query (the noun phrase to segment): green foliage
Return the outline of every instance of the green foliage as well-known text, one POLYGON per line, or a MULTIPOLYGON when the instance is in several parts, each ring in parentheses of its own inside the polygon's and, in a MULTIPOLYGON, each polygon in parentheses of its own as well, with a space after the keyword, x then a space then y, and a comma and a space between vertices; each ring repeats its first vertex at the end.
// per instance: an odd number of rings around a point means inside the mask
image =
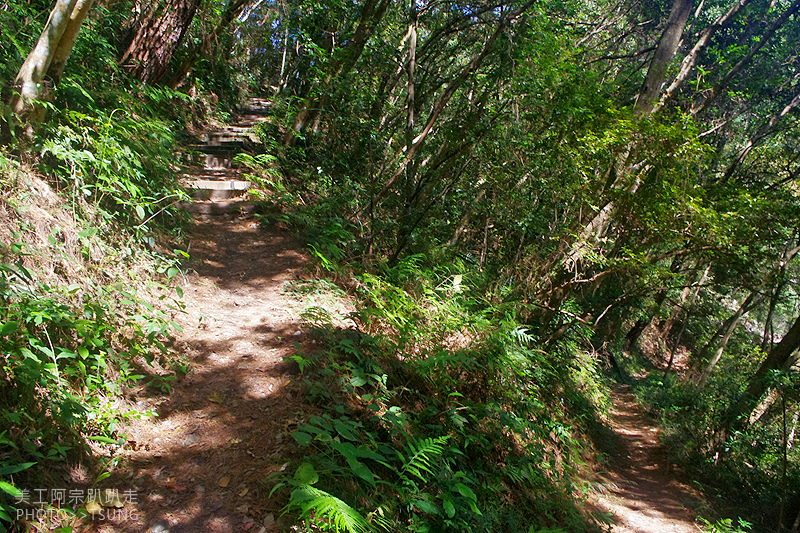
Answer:
MULTIPOLYGON (((3 353, 2 409, 0 415, 7 427, 13 427, 5 437, 17 443, 15 448, 22 458, 33 458, 38 460, 61 459, 72 446, 79 445, 83 436, 109 436, 114 434, 114 422, 119 415, 109 408, 107 398, 119 393, 119 387, 142 378, 137 360, 152 364, 155 355, 166 350, 160 340, 176 326, 163 311, 156 311, 150 303, 136 295, 134 290, 115 287, 99 288, 94 296, 82 286, 55 287, 36 281, 36 276, 19 261, 0 263, 0 299, 3 303, 0 343, 3 353)), ((5 261, 14 258, 5 254, 5 261)))
MULTIPOLYGON (((113 234, 108 225, 77 230, 57 217, 64 217, 56 202, 48 196, 52 211, 45 220, 51 232, 42 240, 39 227, 28 218, 37 193, 48 186, 9 167, 2 170, 3 185, 14 182, 16 195, 6 190, 3 196, 3 213, 16 213, 8 220, 12 240, 0 244, 0 425, 0 489, 13 496, 19 481, 41 478, 66 459, 79 459, 89 452, 88 441, 93 441, 92 448, 111 455, 125 440, 118 430, 119 422, 144 413, 118 411, 113 400, 127 388, 153 373, 151 380, 169 378, 164 341, 177 326, 170 314, 182 312, 180 289, 169 286, 178 272, 174 261, 143 250, 130 242, 116 249, 113 234), (136 280, 135 269, 146 263, 151 273, 163 277, 164 282, 136 280)), ((7 504, 2 512, 13 517, 14 509, 7 504)))
MULTIPOLYGON (((324 351, 292 356, 300 365, 309 400, 315 403, 317 411, 291 433, 294 440, 303 448, 305 460, 292 479, 284 477, 275 490, 290 489, 288 509, 324 529, 351 531, 345 519, 363 518, 372 530, 449 531, 533 531, 568 523, 570 532, 591 529, 590 520, 580 514, 571 498, 580 499, 577 469, 582 451, 574 425, 553 385, 567 378, 568 372, 561 375, 545 354, 530 347, 536 340, 511 318, 497 319, 498 309, 487 308, 469 294, 472 288, 458 268, 441 268, 439 273, 425 271, 426 259, 420 256, 404 261, 381 276, 363 275, 360 280, 360 308, 354 316, 360 331, 339 331, 323 321, 313 323, 328 340, 324 351)), ((573 395, 581 396, 576 382, 573 395)))
POLYGON ((712 523, 704 518, 700 517, 699 520, 702 524, 702 530, 706 533, 745 533, 751 530, 751 523, 748 522, 739 517, 735 525, 731 518, 720 519, 712 523))
POLYGON ((55 173, 72 194, 76 205, 80 205, 87 200, 104 211, 108 217, 113 217, 133 228, 143 228, 157 216, 162 224, 176 216, 174 204, 188 197, 178 185, 173 153, 175 141, 170 124, 157 116, 148 106, 151 102, 175 96, 153 90, 149 91, 148 100, 142 103, 123 97, 122 107, 108 111, 102 106, 108 102, 97 101, 71 79, 64 88, 67 97, 74 93, 85 107, 85 111, 66 110, 53 117, 46 131, 42 133, 44 139, 41 149, 43 169, 46 173, 55 173))

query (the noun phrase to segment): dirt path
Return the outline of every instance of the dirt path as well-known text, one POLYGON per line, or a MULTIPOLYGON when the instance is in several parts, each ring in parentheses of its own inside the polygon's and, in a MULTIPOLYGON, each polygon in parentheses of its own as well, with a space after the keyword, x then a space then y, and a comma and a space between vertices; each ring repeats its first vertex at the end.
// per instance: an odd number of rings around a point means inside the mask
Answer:
POLYGON ((695 523, 696 514, 695 509, 702 505, 702 496, 690 487, 676 480, 676 474, 671 464, 667 463, 658 441, 658 431, 643 414, 642 409, 627 386, 616 385, 611 392, 613 407, 611 414, 611 426, 618 438, 615 448, 610 454, 609 472, 600 477, 606 489, 605 494, 598 494, 593 503, 603 512, 611 513, 616 525, 611 528, 613 533, 700 533, 700 529, 695 523))
MULTIPOLYGON (((311 343, 300 322, 301 303, 285 293, 286 285, 303 276, 308 260, 300 243, 278 228, 261 229, 253 217, 230 214, 219 217, 198 216, 190 236, 191 271, 184 285, 186 313, 177 318, 183 329, 171 349, 189 362, 190 373, 172 384, 169 394, 143 388, 129 395, 130 408, 139 413, 158 415, 135 418, 125 430, 129 445, 119 452, 120 464, 101 486, 117 489, 127 502, 121 513, 95 521, 80 530, 102 533, 190 533, 277 532, 287 529, 275 522, 280 510, 268 497, 272 485, 266 476, 284 468, 294 446, 289 434, 292 423, 303 418, 301 393, 293 385, 295 367, 284 359, 311 343)), ((610 471, 599 479, 608 490, 592 501, 600 511, 613 514, 616 533, 698 533, 691 508, 702 500, 688 487, 678 482, 660 458, 656 431, 643 415, 632 394, 620 386, 613 391, 612 428, 620 439, 611 454, 610 471)), ((222 164, 214 169, 214 180, 235 180, 239 174, 222 164)), ((203 203, 225 213, 237 211, 226 204, 203 203)))
POLYGON ((296 352, 295 343, 307 342, 298 318, 297 301, 282 293, 285 283, 301 275, 307 260, 300 245, 284 231, 260 229, 255 221, 226 218, 199 219, 191 236, 191 251, 196 272, 189 275, 185 287, 188 309, 180 320, 183 330, 173 348, 191 361, 191 373, 173 385, 172 394, 137 400, 138 410, 153 409, 159 416, 137 421, 126 431, 130 448, 120 469, 114 475, 112 486, 136 494, 135 513, 128 504, 123 519, 95 521, 96 532, 188 532, 280 531, 275 521, 279 510, 270 506, 266 476, 282 467, 292 445, 286 429, 298 410, 297 393, 292 390, 293 367, 282 359, 296 352))
POLYGON ((188 186, 197 200, 186 208, 197 214, 189 237, 190 269, 183 286, 186 311, 176 319, 183 329, 170 350, 188 363, 189 373, 172 383, 169 394, 140 389, 131 396, 135 411, 158 415, 136 419, 124 430, 129 442, 121 454, 122 461, 106 484, 127 495, 124 513, 114 519, 94 520, 93 529, 98 532, 155 533, 230 533, 241 531, 260 533, 281 530, 276 521, 280 509, 267 497, 273 483, 266 482, 267 476, 285 467, 293 445, 287 429, 300 414, 303 404, 292 382, 296 365, 284 361, 309 341, 300 324, 300 302, 285 293, 286 284, 303 276, 308 259, 303 246, 282 229, 259 227, 257 218, 241 214, 253 209, 237 189, 249 187, 230 160, 247 145, 251 126, 264 119, 269 108, 255 98, 237 123, 200 136, 205 144, 194 148, 206 153, 204 167, 191 168, 188 186))

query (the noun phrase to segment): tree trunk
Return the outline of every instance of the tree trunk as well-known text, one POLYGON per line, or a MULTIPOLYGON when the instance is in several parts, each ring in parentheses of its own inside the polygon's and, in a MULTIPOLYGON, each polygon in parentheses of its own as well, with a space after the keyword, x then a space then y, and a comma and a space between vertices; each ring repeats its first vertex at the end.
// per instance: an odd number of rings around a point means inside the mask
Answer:
POLYGON ((730 431, 740 429, 746 425, 750 415, 757 407, 761 398, 770 386, 767 379, 769 373, 774 370, 787 369, 792 366, 797 359, 795 353, 800 347, 800 317, 798 317, 792 326, 780 342, 773 348, 755 373, 749 380, 747 388, 738 400, 728 410, 720 426, 715 440, 716 447, 722 447, 730 431))
POLYGON ((795 246, 785 251, 780 265, 775 284, 775 289, 770 300, 767 316, 765 320, 764 332, 762 337, 761 350, 767 354, 772 348, 774 340, 773 318, 775 310, 781 294, 784 288, 788 283, 786 276, 787 266, 800 251, 800 246, 795 246))
MULTIPOLYGON (((249 0, 232 0, 227 6, 218 24, 210 34, 204 36, 200 44, 193 47, 188 53, 186 57, 171 75, 167 84, 170 88, 175 89, 182 85, 198 60, 202 57, 208 54, 212 47, 219 37, 239 15, 247 4, 249 0)), ((284 66, 285 64, 285 54, 286 38, 288 35, 288 29, 284 41, 284 66)), ((283 83, 283 67, 282 65, 281 80, 283 83)))
POLYGON ((13 95, 10 105, 20 123, 26 124, 25 132, 28 138, 32 138, 35 132, 35 122, 43 119, 44 109, 34 105, 42 99, 47 91, 47 77, 52 86, 60 82, 64 67, 73 47, 81 25, 92 5, 92 0, 58 0, 36 44, 21 67, 16 77, 15 84, 21 90, 13 95))
POLYGON ((719 343, 713 355, 705 368, 697 380, 697 386, 698 390, 703 389, 711 373, 720 359, 733 333, 743 316, 762 301, 764 297, 752 291, 747 298, 741 305, 737 311, 725 321, 719 331, 719 335, 715 334, 706 346, 703 352, 707 352, 717 337, 721 337, 719 343))
POLYGON ((693 106, 690 112, 693 115, 698 114, 707 108, 716 98, 727 85, 730 81, 761 49, 765 45, 770 41, 775 34, 786 22, 789 18, 797 13, 800 8, 800 0, 795 0, 770 26, 753 45, 747 55, 734 65, 731 69, 699 105, 693 106))
POLYGON ((184 36, 195 15, 200 0, 166 0, 166 4, 146 7, 142 1, 138 4, 145 14, 126 50, 122 55, 118 63, 129 71, 130 75, 145 83, 156 84, 163 78, 174 53, 184 36))
MULTIPOLYGON (((661 36, 647 73, 646 79, 634 104, 633 117, 643 117, 651 114, 659 97, 666 75, 667 69, 675 54, 692 8, 693 0, 674 0, 666 26, 661 36)), ((617 204, 612 200, 605 203, 599 202, 602 207, 580 231, 576 240, 570 247, 562 263, 562 269, 578 271, 581 263, 594 249, 611 226, 617 215, 617 204)), ((612 168, 610 188, 619 191, 625 191, 631 195, 635 194, 641 182, 643 169, 629 162, 635 146, 631 142, 627 148, 617 155, 614 166, 619 170, 615 175, 612 168)), ((549 305, 552 311, 558 309, 564 300, 558 297, 556 302, 551 298, 549 305)), ((556 280, 564 276, 556 274, 556 280)), ((568 294, 569 290, 562 293, 568 294)))
POLYGON ((70 15, 68 24, 60 40, 53 56, 51 64, 48 70, 47 77, 50 78, 56 87, 60 84, 67 61, 71 54, 82 24, 94 3, 94 0, 77 0, 70 15))
POLYGON ((710 41, 716 31, 728 24, 751 0, 740 0, 729 9, 725 14, 721 16, 712 24, 704 29, 691 51, 683 58, 679 72, 669 87, 665 90, 664 95, 660 102, 653 110, 653 113, 661 109, 677 92, 695 66, 697 59, 710 41))
POLYGON ((444 110, 451 99, 469 76, 479 68, 491 50, 494 44, 505 28, 519 17, 534 4, 536 0, 530 0, 515 11, 505 16, 499 21, 496 29, 484 45, 480 53, 472 59, 468 65, 464 67, 457 77, 451 81, 434 104, 427 121, 421 132, 413 139, 413 143, 410 149, 405 151, 405 155, 399 167, 393 174, 382 186, 375 196, 376 202, 383 198, 392 188, 397 179, 404 174, 409 164, 414 160, 416 153, 423 145, 436 124, 440 115, 444 110))
POLYGON ((650 65, 645 81, 634 106, 634 116, 645 116, 652 113, 659 98, 668 67, 676 52, 693 6, 693 0, 674 0, 666 26, 662 34, 650 65))
POLYGON ((774 127, 780 120, 791 112, 800 105, 800 92, 793 97, 793 98, 780 112, 772 116, 768 122, 764 124, 752 138, 747 142, 745 146, 734 160, 729 166, 720 182, 724 184, 731 178, 740 164, 745 160, 752 150, 768 137, 774 127))
MULTIPOLYGON (((322 82, 325 87, 329 86, 332 80, 347 75, 352 69, 360 58, 367 43, 374 33, 391 3, 391 0, 368 0, 362 9, 360 19, 353 36, 345 48, 342 59, 332 61, 327 74, 322 82)), ((330 98, 330 93, 324 92, 321 98, 309 98, 297 114, 291 128, 284 134, 283 143, 288 146, 293 144, 298 133, 302 131, 309 123, 315 121, 320 111, 325 108, 330 98)))

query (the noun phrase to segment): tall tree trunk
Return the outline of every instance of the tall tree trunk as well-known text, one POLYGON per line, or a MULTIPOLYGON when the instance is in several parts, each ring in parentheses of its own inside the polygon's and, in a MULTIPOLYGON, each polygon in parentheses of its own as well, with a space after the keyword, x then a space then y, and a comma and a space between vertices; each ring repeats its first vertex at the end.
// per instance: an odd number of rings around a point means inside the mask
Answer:
POLYGON ((82 24, 94 4, 94 0, 77 0, 70 15, 68 24, 56 49, 46 76, 50 78, 55 86, 59 85, 61 81, 67 61, 71 54, 82 24))
POLYGON ((717 97, 730 81, 743 67, 749 63, 752 59, 761 49, 765 45, 770 41, 775 34, 787 21, 791 17, 797 13, 800 8, 800 0, 795 0, 770 26, 753 44, 746 56, 736 63, 720 82, 718 82, 712 90, 700 104, 693 106, 690 112, 693 115, 699 114, 709 106, 717 97))
MULTIPOLYGON (((187 55, 170 77, 167 85, 174 90, 182 85, 192 70, 199 59, 205 56, 211 51, 213 44, 217 41, 219 37, 233 22, 237 18, 248 3, 249 0, 233 0, 228 3, 225 11, 213 31, 209 34, 204 36, 200 44, 191 48, 187 55)), ((285 54, 286 38, 288 35, 288 28, 284 40, 284 66, 285 64, 285 54)), ((283 67, 282 65, 281 80, 283 83, 283 67)))
POLYGON ((35 134, 35 122, 43 120, 44 108, 36 107, 36 102, 42 100, 46 93, 48 80, 53 86, 59 83, 63 72, 64 66, 72 50, 81 25, 92 5, 92 0, 58 0, 55 5, 36 44, 21 67, 16 77, 15 84, 21 90, 12 96, 10 105, 18 120, 26 126, 25 133, 30 139, 35 134))
MULTIPOLYGON (((322 83, 325 87, 329 86, 332 80, 345 76, 351 71, 361 56, 368 41, 373 35, 391 3, 391 0, 367 0, 362 9, 360 19, 353 36, 342 52, 341 60, 333 60, 322 83)), ((310 123, 315 121, 320 111, 325 108, 330 100, 329 92, 324 92, 320 98, 308 98, 295 117, 293 125, 285 134, 283 140, 285 145, 293 145, 297 135, 310 123)))
POLYGON ((643 86, 637 98, 634 108, 634 116, 646 116, 653 112, 658 101, 668 68, 677 50, 693 6, 693 0, 674 0, 667 23, 653 57, 643 86))
MULTIPOLYGON (((666 26, 661 36, 649 66, 645 81, 636 100, 633 110, 633 117, 645 117, 652 113, 666 79, 667 69, 676 52, 693 5, 693 0, 674 0, 666 26)), ((564 269, 578 271, 583 260, 595 248, 611 225, 617 214, 617 204, 613 200, 606 202, 600 202, 601 208, 581 229, 576 240, 569 249, 563 262, 564 269)), ((618 170, 615 176, 612 170, 611 189, 626 192, 632 195, 636 193, 640 184, 643 170, 629 161, 635 148, 632 142, 627 148, 617 155, 614 167, 618 170)), ((564 298, 558 297, 555 302, 551 299, 548 305, 552 309, 558 309, 564 298)), ((557 273, 556 280, 564 275, 557 273)), ((570 291, 561 291, 565 296, 570 291)))
POLYGON ((679 71, 675 78, 668 88, 664 91, 664 95, 659 104, 654 107, 653 112, 660 110, 677 92, 685 81, 696 64, 697 59, 708 44, 715 33, 720 29, 727 25, 751 0, 741 0, 731 6, 725 14, 721 16, 712 24, 703 30, 694 46, 682 61, 679 71))
POLYGON ((145 83, 158 84, 166 73, 172 56, 182 40, 194 17, 200 0, 165 0, 164 5, 160 2, 154 6, 139 1, 139 6, 144 15, 137 28, 130 43, 118 63, 129 71, 132 76, 145 83))
POLYGON ((766 353, 772 349, 774 339, 773 318, 775 310, 781 294, 784 288, 788 283, 786 275, 787 266, 800 251, 800 246, 795 246, 784 252, 778 273, 776 278, 775 289, 770 300, 767 316, 765 320, 764 332, 762 337, 761 350, 766 353))
POLYGON ((667 334, 675 317, 682 311, 684 316, 680 331, 676 337, 671 350, 669 360, 664 372, 664 380, 666 378, 673 365, 676 352, 686 328, 690 314, 690 310, 694 302, 699 294, 711 268, 710 263, 704 271, 699 280, 696 280, 682 291, 681 299, 676 306, 677 310, 670 316, 667 334))
POLYGON ((746 389, 739 399, 729 408, 717 432, 714 445, 718 448, 723 446, 725 441, 732 430, 740 429, 746 426, 749 416, 757 407, 761 398, 768 389, 769 385, 767 378, 771 371, 790 368, 798 359, 797 351, 800 346, 800 317, 798 317, 792 326, 779 343, 772 349, 753 376, 749 380, 746 389))
POLYGON ((720 182, 724 184, 731 178, 740 164, 745 160, 752 150, 767 138, 771 134, 773 129, 778 122, 800 105, 800 92, 793 97, 793 98, 782 110, 771 117, 745 145, 734 160, 729 166, 720 182))
POLYGON ((705 368, 697 380, 697 387, 699 391, 704 387, 711 373, 721 358, 727 345, 733 333, 743 316, 762 301, 765 297, 755 292, 752 292, 740 306, 736 312, 723 322, 722 326, 709 341, 703 351, 707 353, 717 338, 720 338, 717 347, 705 368))
POLYGON ((506 27, 518 18, 534 4, 536 0, 530 0, 516 10, 503 17, 498 23, 497 27, 482 49, 462 70, 456 78, 451 81, 434 104, 427 121, 421 132, 414 138, 410 149, 406 150, 400 166, 382 186, 375 196, 375 201, 382 199, 392 188, 397 179, 404 174, 408 166, 414 160, 416 153, 423 145, 436 124, 439 117, 451 99, 463 84, 481 65, 506 27))

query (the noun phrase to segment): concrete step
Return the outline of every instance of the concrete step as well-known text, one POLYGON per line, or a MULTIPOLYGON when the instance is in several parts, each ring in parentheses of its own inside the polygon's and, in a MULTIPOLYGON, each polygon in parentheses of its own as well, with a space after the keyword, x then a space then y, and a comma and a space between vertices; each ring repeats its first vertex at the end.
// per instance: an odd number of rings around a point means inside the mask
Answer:
POLYGON ((249 181, 238 179, 239 173, 233 160, 236 154, 253 150, 260 139, 253 129, 254 125, 263 121, 270 112, 271 105, 267 99, 251 98, 235 124, 221 127, 217 130, 203 133, 199 137, 200 143, 187 146, 191 151, 185 158, 189 163, 202 164, 202 169, 195 167, 183 175, 182 183, 195 201, 181 203, 181 207, 192 214, 207 215, 247 215, 255 212, 254 204, 240 199, 252 185, 249 181))
POLYGON ((195 214, 210 215, 226 215, 230 214, 245 215, 252 215, 255 211, 255 206, 251 202, 241 201, 211 201, 207 202, 181 202, 180 207, 188 212, 195 214))
POLYGON ((236 154, 241 153, 241 151, 216 151, 211 150, 203 152, 197 152, 187 155, 186 162, 190 164, 199 163, 203 165, 203 172, 223 172, 238 168, 239 164, 232 161, 236 154))
POLYGON ((224 181, 237 180, 240 174, 240 172, 236 169, 221 168, 219 169, 209 169, 196 167, 188 169, 188 171, 181 176, 181 181, 184 183, 195 180, 224 181))
POLYGON ((262 116, 268 115, 271 110, 272 105, 270 101, 266 99, 262 98, 250 98, 247 105, 242 108, 242 112, 250 114, 256 114, 262 116))
POLYGON ((194 200, 226 200, 244 195, 251 186, 250 182, 246 181, 231 179, 225 181, 219 180, 202 180, 198 179, 187 182, 187 189, 191 189, 190 194, 194 200))
POLYGON ((206 154, 237 153, 247 150, 244 142, 220 142, 216 144, 196 144, 187 146, 189 149, 194 152, 206 154))
POLYGON ((236 179, 220 180, 214 180, 194 179, 187 184, 189 188, 197 189, 218 190, 248 190, 251 186, 251 182, 236 179))

